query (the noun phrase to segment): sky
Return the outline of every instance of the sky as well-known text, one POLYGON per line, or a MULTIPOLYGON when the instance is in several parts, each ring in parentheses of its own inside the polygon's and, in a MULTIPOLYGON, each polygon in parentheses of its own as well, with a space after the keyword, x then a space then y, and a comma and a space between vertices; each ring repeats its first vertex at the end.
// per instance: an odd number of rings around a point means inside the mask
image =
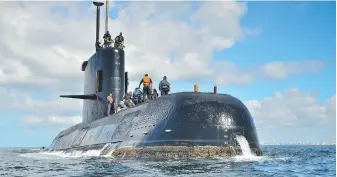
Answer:
MULTIPOLYGON (((241 100, 247 107, 253 116, 259 138, 261 143, 336 142, 336 2, 110 2, 109 32, 114 36, 123 31, 125 39, 126 66, 130 79, 130 88, 136 87, 144 73, 148 73, 152 78, 156 86, 165 74, 172 85, 172 92, 193 91, 193 85, 198 83, 200 92, 212 92, 214 84, 218 86, 218 92, 229 94, 241 100)), ((0 147, 26 147, 49 146, 56 135, 64 129, 81 122, 82 100, 59 98, 59 95, 83 93, 83 73, 80 68, 83 61, 87 60, 94 52, 95 28, 95 7, 89 2, 0 2, 0 94, 0 147)), ((101 36, 103 36, 105 7, 101 14, 101 36)))

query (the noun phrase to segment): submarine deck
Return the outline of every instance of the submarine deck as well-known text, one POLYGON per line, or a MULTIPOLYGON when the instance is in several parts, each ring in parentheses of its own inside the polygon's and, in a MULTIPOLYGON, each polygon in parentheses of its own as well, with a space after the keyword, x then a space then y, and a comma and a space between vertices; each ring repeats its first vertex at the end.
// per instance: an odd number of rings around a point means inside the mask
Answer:
POLYGON ((252 149, 259 151, 259 143, 257 137, 254 123, 245 105, 238 99, 227 94, 202 93, 188 92, 181 92, 163 96, 135 106, 87 124, 78 124, 63 131, 55 138, 50 148, 53 150, 63 150, 76 148, 87 148, 97 146, 111 142, 116 149, 132 147, 178 146, 225 146, 233 143, 231 137, 231 133, 236 132, 245 136, 252 149))

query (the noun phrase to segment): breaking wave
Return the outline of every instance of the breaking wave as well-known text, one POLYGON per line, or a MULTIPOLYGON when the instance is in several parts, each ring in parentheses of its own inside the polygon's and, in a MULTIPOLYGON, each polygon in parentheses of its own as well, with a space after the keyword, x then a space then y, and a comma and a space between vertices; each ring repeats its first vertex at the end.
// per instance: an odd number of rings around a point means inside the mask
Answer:
POLYGON ((110 149, 111 145, 111 143, 107 143, 103 148, 96 150, 78 151, 79 150, 65 151, 45 151, 41 150, 37 152, 28 153, 20 154, 20 156, 24 157, 40 159, 45 159, 58 157, 61 158, 72 158, 91 157, 109 157, 110 155, 113 151, 113 149, 110 149))

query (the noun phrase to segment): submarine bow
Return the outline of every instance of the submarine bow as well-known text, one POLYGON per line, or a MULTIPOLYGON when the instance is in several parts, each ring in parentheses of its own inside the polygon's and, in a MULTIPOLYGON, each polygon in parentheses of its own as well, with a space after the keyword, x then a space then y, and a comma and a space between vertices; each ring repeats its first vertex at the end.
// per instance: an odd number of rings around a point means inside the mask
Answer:
POLYGON ((241 101, 229 95, 223 94, 183 92, 161 97, 112 115, 99 120, 94 121, 88 124, 82 123, 74 126, 60 133, 55 139, 51 146, 51 149, 67 150, 76 147, 86 147, 100 145, 102 146, 107 143, 112 143, 117 148, 136 147, 159 146, 222 146, 231 145, 235 146, 235 135, 243 135, 249 143, 250 147, 255 154, 261 154, 259 143, 254 122, 248 110, 241 101))
MULTIPOLYGON (((84 95, 64 95, 60 97, 83 99, 83 105, 82 122, 60 132, 55 138, 49 148, 49 150, 70 150, 81 149, 81 150, 101 148, 109 143, 111 149, 117 150, 115 155, 122 154, 126 154, 128 148, 139 149, 150 147, 155 147, 163 151, 169 147, 171 151, 176 147, 193 147, 194 155, 200 155, 199 151, 197 152, 195 147, 226 147, 231 155, 239 153, 237 141, 234 139, 238 135, 244 136, 248 142, 251 150, 257 155, 263 154, 260 147, 255 125, 252 117, 249 111, 246 107, 239 99, 227 94, 221 94, 194 92, 183 92, 170 94, 153 99, 109 116, 106 114, 107 110, 106 99, 109 93, 113 94, 115 108, 127 90, 128 79, 125 70, 125 53, 123 49, 111 47, 105 47, 97 50, 95 54, 82 64, 81 69, 85 74, 84 95)), ((225 151, 220 149, 217 153, 225 153, 225 151)), ((210 154, 209 148, 205 153, 210 154)), ((99 31, 99 22, 96 29, 99 31)), ((99 5, 96 10, 99 11, 99 5)))

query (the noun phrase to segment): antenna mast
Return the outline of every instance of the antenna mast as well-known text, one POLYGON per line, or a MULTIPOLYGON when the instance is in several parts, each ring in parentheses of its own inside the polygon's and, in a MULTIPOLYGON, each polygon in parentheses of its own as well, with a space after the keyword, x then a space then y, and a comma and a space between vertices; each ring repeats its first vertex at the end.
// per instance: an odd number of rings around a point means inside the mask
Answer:
POLYGON ((110 1, 106 0, 106 13, 105 26, 105 32, 109 31, 108 30, 108 20, 109 6, 109 2, 110 1))
POLYGON ((104 5, 104 3, 100 2, 98 2, 94 1, 93 3, 97 8, 97 12, 96 19, 97 17, 96 22, 96 41, 100 40, 99 39, 99 33, 100 19, 100 6, 104 5))

